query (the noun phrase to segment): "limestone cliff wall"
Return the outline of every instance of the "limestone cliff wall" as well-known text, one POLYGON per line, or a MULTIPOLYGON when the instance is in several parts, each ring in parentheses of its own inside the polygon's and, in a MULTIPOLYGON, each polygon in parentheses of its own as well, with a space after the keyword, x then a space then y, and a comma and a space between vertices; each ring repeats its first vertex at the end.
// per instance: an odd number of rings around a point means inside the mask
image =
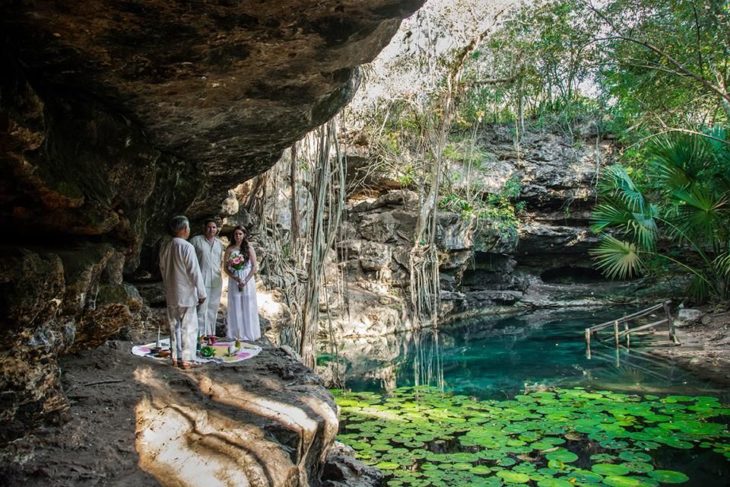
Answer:
MULTIPOLYGON (((592 299, 584 286, 560 286, 561 281, 597 285, 604 281, 593 267, 587 251, 598 241, 589 228, 590 212, 596 198, 595 187, 602 167, 614 161, 614 142, 597 133, 595 124, 588 120, 569 134, 556 129, 526 132, 517 145, 508 126, 489 126, 478 135, 476 143, 483 157, 472 177, 473 186, 481 189, 481 199, 501 192, 507 180, 517 184, 520 190, 512 203, 520 204, 519 223, 515 228, 500 228, 490 222, 442 210, 439 217, 437 243, 439 249, 442 308, 439 313, 443 320, 474 314, 504 311, 542 306, 601 304, 601 298, 592 299)), ((348 176, 351 184, 346 214, 327 268, 326 279, 330 286, 329 293, 320 295, 322 347, 326 348, 331 336, 366 339, 415 328, 408 311, 411 302, 409 256, 419 209, 419 196, 402 183, 402 178, 383 170, 372 171, 367 147, 349 145, 348 176)), ((280 191, 275 202, 277 219, 266 224, 290 230, 288 193, 280 191)), ((311 210, 311 198, 299 197, 301 211, 311 210)), ((275 184, 283 189, 288 186, 288 171, 278 171, 284 181, 275 184)), ((449 171, 466 171, 453 161, 449 171)), ((300 181, 300 187, 307 188, 307 181, 300 181)))

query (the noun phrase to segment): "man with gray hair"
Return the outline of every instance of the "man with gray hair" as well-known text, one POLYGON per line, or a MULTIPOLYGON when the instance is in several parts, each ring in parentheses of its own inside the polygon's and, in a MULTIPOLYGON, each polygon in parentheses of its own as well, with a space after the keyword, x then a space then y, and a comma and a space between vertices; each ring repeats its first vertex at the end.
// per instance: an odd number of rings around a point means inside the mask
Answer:
POLYGON ((172 238, 161 245, 159 257, 167 307, 167 320, 170 327, 170 346, 173 367, 179 365, 184 369, 192 368, 195 357, 197 341, 198 325, 196 306, 202 304, 207 297, 203 280, 194 248, 187 240, 190 234, 189 220, 184 216, 175 216, 170 220, 169 228, 172 238))

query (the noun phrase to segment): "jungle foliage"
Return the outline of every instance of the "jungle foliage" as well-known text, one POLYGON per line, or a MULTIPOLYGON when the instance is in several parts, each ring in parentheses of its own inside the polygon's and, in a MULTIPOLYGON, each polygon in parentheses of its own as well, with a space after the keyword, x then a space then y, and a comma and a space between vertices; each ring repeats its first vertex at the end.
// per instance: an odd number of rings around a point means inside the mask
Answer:
POLYGON ((609 167, 600 186, 601 201, 593 213, 594 230, 604 234, 600 246, 592 252, 599 266, 609 277, 626 278, 646 270, 647 260, 664 261, 679 267, 692 275, 690 294, 699 301, 708 298, 726 299, 730 297, 730 142, 725 131, 715 130, 704 134, 671 133, 652 140, 646 148, 646 177, 632 178, 633 169, 620 165, 609 167), (613 233, 607 233, 607 229, 617 229, 619 238, 613 233))
MULTIPOLYGON (((597 264, 609 277, 625 278, 640 273, 681 269, 693 275, 692 294, 699 299, 728 297, 728 220, 727 157, 730 114, 730 3, 723 0, 605 0, 552 0, 517 4, 513 9, 497 13, 491 26, 474 30, 462 43, 438 55, 424 48, 412 59, 425 75, 433 76, 427 90, 388 102, 372 113, 370 137, 384 164, 389 160, 405 185, 418 190, 431 186, 438 173, 438 207, 510 232, 519 226, 519 195, 508 188, 485 188, 479 176, 489 158, 479 137, 488 123, 510 126, 518 155, 522 134, 527 130, 557 130, 571 138, 578 126, 592 125, 599 136, 610 134, 620 143, 620 165, 606 170, 601 182, 594 228, 604 239, 595 253, 597 264)), ((428 45, 435 45, 438 34, 433 34, 428 45)))

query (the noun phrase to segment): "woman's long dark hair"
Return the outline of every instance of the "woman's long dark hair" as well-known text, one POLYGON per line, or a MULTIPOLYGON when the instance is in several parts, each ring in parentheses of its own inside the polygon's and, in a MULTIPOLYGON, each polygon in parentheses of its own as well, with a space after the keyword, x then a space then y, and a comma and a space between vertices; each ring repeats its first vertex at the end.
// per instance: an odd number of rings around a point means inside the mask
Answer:
POLYGON ((236 230, 241 230, 243 233, 243 237, 239 251, 244 258, 244 262, 248 262, 249 258, 249 243, 247 238, 248 234, 247 230, 243 226, 239 225, 234 227, 233 231, 231 235, 231 241, 228 247, 235 246, 236 243, 234 234, 236 230))

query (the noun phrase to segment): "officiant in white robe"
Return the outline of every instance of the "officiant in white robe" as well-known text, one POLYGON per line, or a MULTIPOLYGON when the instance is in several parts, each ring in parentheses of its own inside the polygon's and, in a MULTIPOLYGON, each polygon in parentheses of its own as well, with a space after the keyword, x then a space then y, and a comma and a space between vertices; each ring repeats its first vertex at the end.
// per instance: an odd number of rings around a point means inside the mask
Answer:
POLYGON ((208 218, 205 222, 204 234, 191 238, 190 242, 194 247, 202 274, 205 287, 208 298, 205 304, 198 308, 198 316, 199 336, 211 336, 216 334, 216 325, 223 283, 221 273, 222 260, 224 252, 223 244, 217 237, 219 228, 216 221, 208 218))
POLYGON ((192 367, 195 359, 198 328, 196 306, 201 306, 206 300, 207 296, 199 266, 193 246, 187 241, 190 231, 188 219, 183 216, 176 216, 171 220, 169 227, 172 237, 162 243, 159 256, 159 263, 165 294, 167 309, 167 319, 170 329, 171 357, 173 366, 180 366, 186 369, 192 367))

